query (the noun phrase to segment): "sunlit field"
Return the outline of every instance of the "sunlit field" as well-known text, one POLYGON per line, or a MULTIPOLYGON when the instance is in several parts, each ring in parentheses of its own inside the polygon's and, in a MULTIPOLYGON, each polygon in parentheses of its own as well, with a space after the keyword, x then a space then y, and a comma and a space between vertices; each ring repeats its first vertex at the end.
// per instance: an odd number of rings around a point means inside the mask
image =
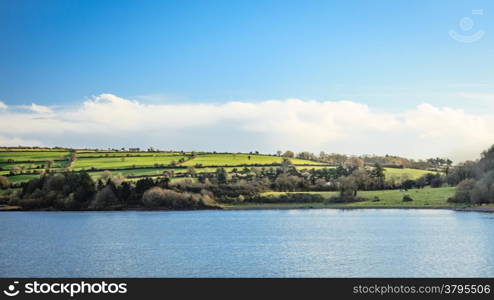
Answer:
MULTIPOLYGON (((253 154, 200 154, 195 158, 191 160, 184 163, 183 165, 188 166, 194 166, 198 165, 207 166, 230 166, 253 165, 262 165, 279 164, 283 161, 283 157, 277 156, 259 155, 253 154)), ((291 158, 290 160, 293 164, 298 165, 321 165, 322 163, 306 160, 291 158)))
POLYGON ((22 151, 24 152, 18 151, 0 151, 0 162, 7 162, 8 160, 21 161, 36 161, 57 160, 66 159, 69 153, 68 151, 48 151, 44 152, 40 151, 22 151))
MULTIPOLYGON (((281 164, 284 158, 279 156, 242 153, 217 153, 165 152, 98 151, 92 150, 76 150, 74 155, 67 151, 27 150, 17 149, 0 151, 0 175, 9 177, 10 181, 14 183, 24 182, 37 177, 44 172, 61 172, 69 170, 78 171, 88 171, 92 178, 98 179, 105 170, 111 171, 115 175, 120 174, 125 177, 134 178, 163 176, 165 172, 181 177, 187 176, 188 168, 193 167, 196 174, 216 172, 217 167, 224 167, 228 173, 237 173, 252 174, 252 168, 275 168, 281 164), (249 168, 246 173, 245 168, 249 168)), ((416 179, 432 171, 404 168, 385 168, 386 178, 395 178, 399 181, 410 179, 416 179)), ((291 162, 299 172, 336 167, 316 161, 293 158, 289 158, 291 162)))
POLYGON ((166 156, 153 156, 131 157, 112 157, 90 158, 77 158, 73 165, 74 170, 91 169, 91 168, 102 169, 114 169, 123 168, 144 167, 148 167, 156 165, 159 166, 169 166, 173 162, 178 163, 180 159, 187 159, 187 156, 175 155, 170 155, 166 156))
MULTIPOLYGON (((428 187, 421 189, 399 190, 360 191, 356 195, 369 200, 359 202, 331 204, 329 205, 348 206, 421 206, 450 206, 453 204, 446 201, 455 194, 455 187, 451 187, 433 188, 428 187), (404 195, 409 195, 412 199, 412 201, 408 202, 403 201, 404 195)), ((302 192, 305 193, 322 195, 326 199, 339 195, 338 192, 302 192)), ((279 197, 280 195, 287 194, 286 192, 269 192, 262 194, 265 196, 279 197)), ((283 205, 283 203, 282 202, 275 204, 254 204, 246 203, 237 205, 246 206, 271 205, 283 205)), ((303 206, 320 205, 328 205, 328 203, 322 203, 318 204, 310 203, 304 203, 303 206)), ((294 192, 290 194, 298 194, 294 192)))

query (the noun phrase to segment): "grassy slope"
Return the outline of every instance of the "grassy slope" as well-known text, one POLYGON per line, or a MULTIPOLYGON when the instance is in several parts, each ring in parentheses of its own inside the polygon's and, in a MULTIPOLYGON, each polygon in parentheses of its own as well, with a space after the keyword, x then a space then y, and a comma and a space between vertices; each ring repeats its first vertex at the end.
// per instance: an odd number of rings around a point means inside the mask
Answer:
MULTIPOLYGON (((122 168, 132 168, 134 165, 145 169, 119 170, 112 171, 116 174, 120 173, 125 176, 132 175, 161 175, 165 170, 158 168, 152 168, 156 164, 167 166, 173 161, 177 162, 181 158, 189 158, 182 155, 178 152, 162 152, 158 153, 148 152, 89 152, 79 151, 77 160, 73 165, 74 170, 89 169, 93 167, 100 169, 106 169, 110 170, 122 168)), ((238 165, 267 165, 281 162, 283 158, 278 156, 247 154, 206 154, 198 153, 197 157, 182 164, 184 166, 194 166, 197 164, 202 164, 203 168, 196 168, 196 173, 209 172, 214 172, 216 168, 207 167, 214 165, 229 165, 233 167, 226 168, 230 173, 235 165, 239 171, 243 168, 238 165)), ((0 171, 0 175, 5 175, 9 173, 8 169, 16 165, 20 166, 22 165, 28 168, 41 164, 45 164, 46 160, 50 159, 54 160, 68 157, 68 151, 36 151, 22 152, 18 151, 6 152, 0 151, 0 167, 5 169, 0 171), (4 162, 8 159, 13 159, 19 161, 24 161, 31 160, 35 163, 15 164, 8 164, 4 162)), ((414 179, 431 172, 423 170, 386 168, 386 178, 397 177, 401 179, 414 179)), ((316 165, 321 163, 306 160, 296 159, 291 159, 292 163, 296 164, 298 170, 309 169, 319 169, 324 167, 316 165)), ((9 178, 14 182, 19 182, 28 180, 37 176, 35 175, 20 175, 9 178)), ((68 165, 68 162, 54 162, 52 171, 61 171, 62 168, 68 165)), ((91 172, 92 178, 99 178, 101 172, 91 172)), ((174 169, 176 174, 185 172, 185 169, 174 169)), ((327 166, 329 169, 334 167, 327 166)))
POLYGON ((21 175, 9 176, 8 179, 10 182, 15 183, 25 182, 35 178, 39 177, 39 175, 33 174, 25 174, 21 175))
POLYGON ((5 162, 9 159, 13 159, 16 161, 42 161, 53 160, 66 159, 69 153, 65 151, 64 152, 54 151, 49 151, 45 152, 39 151, 21 152, 17 151, 9 152, 0 151, 0 162, 5 162))
MULTIPOLYGON (((175 155, 182 155, 181 153, 177 152, 78 152, 77 155, 78 158, 95 158, 118 157, 126 157, 130 156, 149 157, 155 157, 175 155)), ((187 152, 186 155, 188 155, 187 152)))
POLYGON ((385 174, 387 178, 391 178, 393 176, 409 179, 417 179, 422 176, 429 173, 434 173, 434 172, 426 170, 415 169, 405 168, 402 169, 398 168, 385 168, 386 171, 385 174))
MULTIPOLYGON (((406 191, 394 190, 372 191, 359 191, 357 196, 369 199, 369 201, 343 204, 334 204, 338 206, 455 206, 452 204, 447 202, 447 199, 453 195, 455 190, 455 187, 431 188, 428 187, 423 189, 413 189, 406 191), (402 200, 404 195, 410 195, 414 201, 408 202, 403 202, 402 200), (380 198, 380 202, 373 202, 372 199, 376 196, 380 198)), ((310 192, 308 193, 321 194, 323 197, 328 198, 338 195, 338 192, 310 192)), ((278 196, 276 195, 286 194, 282 192, 269 192, 263 194, 267 195, 278 196)), ((242 206, 257 206, 257 204, 239 204, 242 206)), ((310 206, 313 204, 299 204, 305 206, 310 206)), ((281 202, 280 205, 284 205, 281 202)))
MULTIPOLYGON (((203 166, 207 166, 230 165, 232 166, 257 164, 261 165, 265 164, 266 165, 277 163, 281 163, 284 158, 277 156, 241 154, 200 154, 195 158, 183 164, 185 166, 195 166, 196 164, 200 164, 203 166), (248 158, 250 155, 251 159, 248 158)), ((290 159, 293 164, 301 164, 316 165, 321 163, 306 160, 296 159, 290 159)))
MULTIPOLYGON (((385 174, 387 178, 398 177, 396 178, 407 179, 417 179, 422 176, 429 173, 434 173, 434 172, 426 170, 417 169, 403 168, 385 168, 385 174)), ((295 166, 298 171, 315 169, 330 168, 336 168, 333 166, 327 166, 329 167, 321 166, 295 166)))
MULTIPOLYGON (((118 170, 113 170, 109 169, 110 172, 114 175, 120 174, 124 176, 143 176, 147 175, 151 176, 158 175, 163 175, 164 172, 168 171, 172 171, 176 174, 185 172, 188 170, 184 169, 169 169, 149 168, 144 168, 140 169, 118 170)), ((96 179, 100 178, 103 172, 104 171, 95 171, 91 172, 87 172, 91 177, 96 179)))
MULTIPOLYGON (((42 166, 46 167, 46 161, 35 161, 37 162, 27 163, 0 163, 0 167, 4 170, 10 170, 11 168, 16 166, 25 168, 26 169, 34 169, 38 167, 38 166, 42 166)), ((62 168, 68 165, 68 161, 57 161, 52 164, 52 168, 62 168)))
POLYGON ((162 164, 167 167, 172 161, 178 162, 181 158, 188 159, 184 156, 172 155, 167 156, 161 156, 153 157, 155 156, 132 157, 114 157, 92 158, 77 158, 73 166, 74 170, 89 169, 93 167, 95 168, 102 169, 126 168, 130 168, 134 165, 141 167, 142 166, 152 166, 155 164, 162 164))

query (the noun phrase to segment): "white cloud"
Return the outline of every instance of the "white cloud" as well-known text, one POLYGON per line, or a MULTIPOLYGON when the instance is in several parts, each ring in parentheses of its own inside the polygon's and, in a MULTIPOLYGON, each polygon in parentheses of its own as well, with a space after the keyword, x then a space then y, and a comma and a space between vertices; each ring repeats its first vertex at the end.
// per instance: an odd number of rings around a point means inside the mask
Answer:
POLYGON ((43 146, 43 144, 38 141, 34 140, 27 140, 19 138, 9 138, 1 136, 0 137, 0 145, 3 146, 15 147, 16 146, 43 146))
POLYGON ((8 108, 8 107, 4 102, 0 101, 0 110, 4 110, 8 108))
POLYGON ((36 103, 33 103, 29 106, 19 106, 20 108, 29 110, 33 112, 43 114, 52 113, 53 111, 49 107, 35 104, 36 103))
POLYGON ((271 153, 280 150, 341 152, 351 154, 394 154, 418 158, 426 158, 432 156, 447 156, 457 160, 472 159, 494 142, 494 120, 488 116, 468 114, 462 110, 436 107, 428 104, 420 105, 413 109, 396 113, 376 111, 364 104, 348 101, 304 101, 296 99, 270 100, 255 103, 249 102, 229 102, 221 104, 144 104, 109 94, 102 94, 84 102, 80 106, 69 109, 41 109, 33 104, 31 113, 6 111, 1 113, 0 136, 28 140, 36 140, 52 146, 93 147, 110 147, 153 146, 164 149, 235 151, 248 151, 257 150, 271 153))

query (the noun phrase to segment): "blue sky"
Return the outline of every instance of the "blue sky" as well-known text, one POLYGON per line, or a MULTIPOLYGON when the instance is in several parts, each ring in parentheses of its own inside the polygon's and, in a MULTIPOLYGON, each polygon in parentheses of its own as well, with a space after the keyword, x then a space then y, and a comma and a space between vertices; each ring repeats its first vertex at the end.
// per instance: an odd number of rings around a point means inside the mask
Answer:
POLYGON ((0 145, 36 145, 82 147, 108 147, 153 146, 165 149, 274 152, 280 150, 339 152, 349 154, 394 154, 420 158, 446 156, 459 160, 474 158, 494 141, 494 32, 494 1, 255 1, 100 1, 0 0, 0 145))
POLYGON ((353 100, 391 109, 412 106, 424 102, 468 107, 460 98, 446 98, 445 94, 460 92, 490 93, 494 77, 494 19, 490 16, 494 3, 490 1, 204 1, 2 1, 0 5, 0 100, 10 104, 64 105, 103 93, 110 93, 129 98, 141 97, 141 101, 204 102, 221 102, 234 100, 253 101, 290 98, 326 100, 353 100), (483 40, 468 44, 456 42, 447 34, 452 28, 460 32, 458 21, 466 16, 476 21, 472 31, 483 29, 487 32, 483 40), (471 15, 472 9, 483 9, 484 15, 471 15))

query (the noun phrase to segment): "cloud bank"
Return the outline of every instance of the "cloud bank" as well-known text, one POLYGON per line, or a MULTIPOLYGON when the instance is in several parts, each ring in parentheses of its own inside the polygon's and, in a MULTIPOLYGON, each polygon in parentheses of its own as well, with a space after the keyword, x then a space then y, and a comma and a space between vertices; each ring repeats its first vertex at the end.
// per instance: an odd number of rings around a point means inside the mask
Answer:
POLYGON ((257 150, 266 153, 273 153, 277 150, 311 151, 316 153, 320 151, 353 154, 391 154, 417 158, 425 158, 435 156, 447 156, 457 161, 477 158, 480 152, 494 143, 494 120, 491 116, 467 114, 462 110, 423 104, 411 110, 394 113, 373 110, 367 105, 350 101, 303 101, 298 99, 270 100, 259 102, 229 102, 221 104, 146 104, 109 94, 101 94, 71 108, 55 109, 34 104, 21 111, 16 111, 2 102, 0 106, 0 145, 34 145, 84 147, 142 147, 153 146, 161 149, 192 150, 240 151, 244 152, 257 150))

